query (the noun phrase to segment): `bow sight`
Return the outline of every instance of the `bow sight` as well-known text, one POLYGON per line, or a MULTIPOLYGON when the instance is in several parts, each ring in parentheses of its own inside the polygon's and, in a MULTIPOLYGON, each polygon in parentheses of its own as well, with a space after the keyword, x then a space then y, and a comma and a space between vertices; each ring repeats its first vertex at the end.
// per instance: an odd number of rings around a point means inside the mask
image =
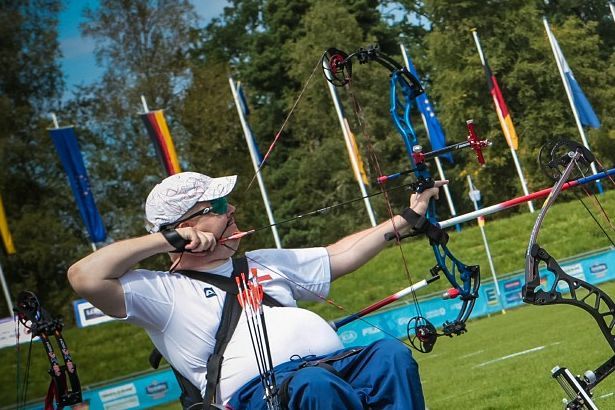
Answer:
POLYGON ((15 311, 18 321, 31 332, 32 338, 39 337, 46 352, 50 365, 48 372, 52 379, 45 402, 45 408, 53 408, 54 397, 58 409, 82 402, 81 388, 76 367, 69 352, 68 347, 61 333, 63 326, 62 318, 53 318, 41 305, 36 295, 29 291, 21 291, 18 296, 15 311), (61 365, 55 353, 50 339, 50 335, 54 336, 62 354, 64 365, 61 365))

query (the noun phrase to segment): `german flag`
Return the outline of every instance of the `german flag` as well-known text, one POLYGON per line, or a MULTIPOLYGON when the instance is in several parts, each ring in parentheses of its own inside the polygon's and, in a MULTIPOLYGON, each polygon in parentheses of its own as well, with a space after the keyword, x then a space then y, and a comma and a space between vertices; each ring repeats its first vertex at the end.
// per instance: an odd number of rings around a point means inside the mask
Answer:
POLYGON ((473 33, 481 59, 489 90, 494 102, 499 120, 508 145, 514 150, 518 150, 518 139, 512 120, 510 113, 502 95, 501 91, 496 78, 492 72, 485 57, 476 32, 473 29, 473 33))
POLYGON ((181 170, 174 145, 173 141, 171 136, 162 110, 158 110, 140 114, 149 135, 155 147, 156 153, 164 168, 168 176, 181 172, 181 170))

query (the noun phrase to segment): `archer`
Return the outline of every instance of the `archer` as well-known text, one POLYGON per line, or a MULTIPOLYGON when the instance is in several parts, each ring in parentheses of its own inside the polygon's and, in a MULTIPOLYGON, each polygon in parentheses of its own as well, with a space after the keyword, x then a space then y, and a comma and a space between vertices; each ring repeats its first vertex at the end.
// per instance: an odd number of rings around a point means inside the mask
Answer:
POLYGON ((437 198, 439 190, 447 181, 436 181, 434 186, 411 196, 409 208, 379 225, 350 235, 329 246, 304 249, 264 249, 251 251, 240 257, 234 255, 241 239, 227 239, 239 231, 234 218, 236 208, 226 200, 236 184, 236 176, 213 178, 193 172, 184 172, 167 178, 153 188, 145 204, 146 217, 150 224, 150 234, 110 244, 81 259, 69 268, 68 278, 76 292, 107 314, 144 328, 158 349, 183 381, 183 407, 219 408, 223 405, 230 409, 268 408, 263 396, 275 393, 281 408, 300 409, 324 408, 349 409, 421 409, 425 406, 417 365, 409 349, 398 340, 384 339, 364 347, 344 349, 336 334, 326 321, 313 313, 297 307, 297 300, 323 300, 328 294, 331 282, 359 268, 379 253, 388 243, 384 238, 385 233, 393 231, 405 234, 421 225, 421 229, 439 229, 424 219, 430 198, 437 198), (267 339, 277 384, 271 391, 258 375, 245 316, 236 313, 237 284, 234 278, 242 274, 248 275, 254 268, 259 272, 258 284, 262 285, 267 323, 267 339), (167 272, 135 269, 136 264, 151 256, 168 252, 173 263, 167 272))

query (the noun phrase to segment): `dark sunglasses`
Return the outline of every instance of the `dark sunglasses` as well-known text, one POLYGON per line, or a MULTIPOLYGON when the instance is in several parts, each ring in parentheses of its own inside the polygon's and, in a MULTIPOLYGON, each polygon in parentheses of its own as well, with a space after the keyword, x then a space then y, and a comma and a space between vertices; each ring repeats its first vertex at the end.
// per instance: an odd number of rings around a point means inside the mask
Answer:
POLYGON ((221 215, 226 213, 228 209, 228 202, 225 197, 221 197, 210 201, 211 206, 207 207, 192 214, 188 216, 174 222, 166 224, 160 226, 160 230, 172 229, 181 223, 196 217, 209 214, 210 213, 221 215))

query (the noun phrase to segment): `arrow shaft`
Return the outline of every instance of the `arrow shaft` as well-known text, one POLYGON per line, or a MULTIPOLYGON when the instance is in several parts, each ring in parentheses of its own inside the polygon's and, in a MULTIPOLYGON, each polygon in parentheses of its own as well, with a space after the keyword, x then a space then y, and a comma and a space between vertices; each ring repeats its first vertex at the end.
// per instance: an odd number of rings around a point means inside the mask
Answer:
MULTIPOLYGON (((547 188, 539 191, 515 198, 472 212, 457 216, 441 222, 439 224, 441 228, 446 228, 461 223, 473 220, 479 217, 488 215, 537 199, 545 197, 551 194, 552 188, 547 188)), ((615 175, 615 168, 613 168, 587 177, 581 178, 565 183, 562 188, 562 191, 600 179, 615 175)))
POLYGON ((434 277, 429 279, 420 281, 410 286, 384 298, 365 308, 356 313, 334 322, 330 325, 336 330, 345 325, 379 309, 396 301, 426 286, 433 281, 438 279, 440 277, 434 277))

